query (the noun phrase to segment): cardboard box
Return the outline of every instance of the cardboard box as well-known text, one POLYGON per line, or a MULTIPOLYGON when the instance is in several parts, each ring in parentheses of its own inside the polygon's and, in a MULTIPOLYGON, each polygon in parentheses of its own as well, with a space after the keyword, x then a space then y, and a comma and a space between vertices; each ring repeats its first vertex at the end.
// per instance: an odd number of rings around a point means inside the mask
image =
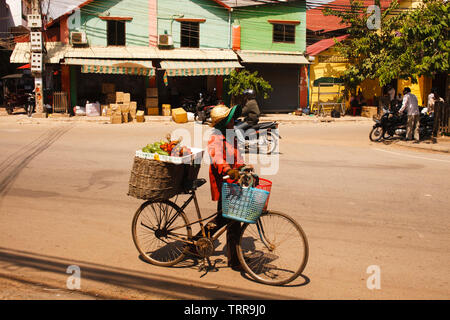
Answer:
POLYGON ((158 88, 147 88, 146 91, 146 96, 149 97, 158 97, 158 88))
POLYGON ((146 105, 144 105, 148 108, 149 107, 158 107, 158 98, 146 98, 146 105))
POLYGON ((116 101, 114 102, 119 103, 123 103, 124 99, 123 101, 124 97, 124 92, 116 92, 116 101))
POLYGON ((136 118, 137 106, 137 102, 133 101, 131 101, 129 105, 130 105, 130 115, 133 120, 136 118))
POLYGON ((111 109, 110 114, 112 115, 121 116, 121 106, 118 104, 110 104, 110 111, 111 109))
POLYGON ((109 107, 108 105, 101 105, 101 116, 107 116, 107 111, 109 107))
POLYGON ((118 116, 120 115, 111 115, 111 124, 121 124, 122 122, 122 115, 118 116))
POLYGON ((172 119, 177 123, 184 123, 188 122, 187 113, 183 108, 177 108, 172 110, 172 119))
POLYGON ((116 101, 116 93, 107 93, 106 96, 106 102, 105 100, 106 104, 108 104, 115 103, 116 101))
POLYGON ((102 93, 104 94, 108 94, 115 93, 115 84, 113 83, 102 83, 102 93))
POLYGON ((171 105, 169 104, 163 104, 162 107, 162 115, 165 116, 170 116, 171 114, 171 105))
POLYGON ((136 121, 139 122, 143 122, 145 121, 144 112, 143 110, 138 110, 136 113, 136 121))
POLYGON ((159 108, 157 107, 148 107, 147 110, 147 115, 159 115, 159 108))
POLYGON ((130 93, 123 93, 123 103, 130 103, 131 99, 130 93))
POLYGON ((130 107, 128 103, 125 103, 121 105, 120 104, 122 116, 122 121, 125 123, 129 122, 130 115, 129 114, 130 107))

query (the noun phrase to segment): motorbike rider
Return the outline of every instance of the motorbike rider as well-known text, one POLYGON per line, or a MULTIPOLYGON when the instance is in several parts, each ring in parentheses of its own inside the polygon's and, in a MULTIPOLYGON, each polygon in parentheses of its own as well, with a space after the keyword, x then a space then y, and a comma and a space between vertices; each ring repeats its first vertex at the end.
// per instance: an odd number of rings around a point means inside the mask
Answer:
POLYGON ((411 140, 414 132, 414 141, 415 139, 417 144, 419 141, 419 128, 420 122, 419 124, 420 118, 418 104, 418 100, 416 96, 411 93, 411 89, 409 87, 405 87, 403 91, 403 99, 402 106, 398 113, 401 114, 406 110, 407 116, 407 125, 406 140, 411 140))
POLYGON ((259 122, 260 110, 258 104, 256 100, 256 95, 254 89, 247 89, 243 91, 244 98, 242 112, 241 114, 244 118, 244 122, 240 123, 235 126, 236 130, 236 135, 240 141, 244 141, 243 132, 250 127, 255 125, 259 122))
POLYGON ((244 120, 246 122, 251 126, 255 125, 259 122, 260 110, 258 104, 256 100, 256 95, 254 90, 252 89, 246 89, 244 92, 244 106, 242 110, 242 116, 245 117, 244 120))

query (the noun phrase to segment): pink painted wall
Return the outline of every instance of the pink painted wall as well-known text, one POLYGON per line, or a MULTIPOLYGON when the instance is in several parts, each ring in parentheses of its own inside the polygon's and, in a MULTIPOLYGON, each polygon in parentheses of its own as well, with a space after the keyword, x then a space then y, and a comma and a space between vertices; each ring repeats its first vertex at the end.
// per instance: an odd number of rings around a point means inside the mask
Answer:
POLYGON ((157 46, 158 38, 157 17, 157 4, 158 0, 148 0, 149 2, 149 46, 157 46))

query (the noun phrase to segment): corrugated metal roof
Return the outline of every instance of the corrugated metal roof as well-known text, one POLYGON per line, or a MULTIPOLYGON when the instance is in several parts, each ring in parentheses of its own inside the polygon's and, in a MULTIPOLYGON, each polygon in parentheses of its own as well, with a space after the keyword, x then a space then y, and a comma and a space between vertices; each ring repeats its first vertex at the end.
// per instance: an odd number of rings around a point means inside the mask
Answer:
MULTIPOLYGON (((330 8, 339 11, 348 11, 350 4, 350 0, 335 0, 327 3, 321 4, 319 6, 317 0, 315 3, 317 6, 311 9, 307 10, 306 15, 306 28, 310 30, 315 31, 327 32, 342 29, 349 27, 350 26, 340 23, 341 19, 336 16, 325 16, 322 11, 326 8, 330 8)), ((369 6, 374 4, 374 0, 361 0, 363 8, 363 12, 369 6)), ((381 9, 384 10, 390 5, 391 0, 380 0, 381 9)))
MULTIPOLYGON (((60 63, 60 60, 64 58, 64 54, 70 46, 59 42, 46 42, 45 45, 47 51, 47 55, 45 55, 45 63, 49 63, 56 64, 60 63)), ((21 43, 16 43, 15 47, 11 55, 10 60, 11 63, 30 63, 30 42, 23 42, 21 43)))
POLYGON ((137 46, 135 47, 98 47, 76 48, 71 48, 66 52, 65 57, 70 58, 90 58, 123 59, 160 59, 165 60, 169 59, 174 60, 238 60, 236 55, 231 49, 200 49, 182 48, 163 50, 153 47, 147 47, 137 46))
POLYGON ((307 52, 305 52, 309 55, 314 56, 322 52, 335 45, 335 40, 334 42, 335 38, 337 42, 339 42, 343 40, 348 37, 348 35, 345 35, 334 38, 325 39, 317 42, 307 47, 307 52))
POLYGON ((238 51, 237 53, 242 60, 242 63, 268 63, 291 64, 309 64, 309 62, 302 53, 298 53, 292 52, 290 53, 286 52, 280 53, 282 52, 252 51, 238 51))

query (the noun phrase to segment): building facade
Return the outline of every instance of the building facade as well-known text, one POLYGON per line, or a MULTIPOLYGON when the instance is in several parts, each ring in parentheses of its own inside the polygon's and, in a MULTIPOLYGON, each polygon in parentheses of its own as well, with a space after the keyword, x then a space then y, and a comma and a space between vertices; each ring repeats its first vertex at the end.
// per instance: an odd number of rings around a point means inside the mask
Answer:
MULTIPOLYGON (((301 67, 309 63, 304 57, 306 45, 306 18, 305 1, 268 1, 264 2, 247 0, 231 1, 199 0, 87 0, 74 9, 47 23, 44 36, 47 49, 46 64, 49 76, 54 82, 60 81, 59 89, 69 93, 71 107, 91 101, 107 102, 105 96, 100 95, 102 83, 114 83, 117 91, 130 92, 133 101, 144 107, 146 103, 146 88, 153 87, 158 88, 159 105, 167 103, 179 106, 183 97, 196 100, 199 92, 207 91, 216 94, 218 99, 227 101, 227 90, 224 86, 224 79, 232 70, 244 68, 257 72, 268 81, 274 89, 269 99, 260 101, 262 111, 290 111, 298 108, 300 99, 301 67)), ((10 62, 24 63, 28 60, 29 43, 22 42, 17 44, 10 62)))

